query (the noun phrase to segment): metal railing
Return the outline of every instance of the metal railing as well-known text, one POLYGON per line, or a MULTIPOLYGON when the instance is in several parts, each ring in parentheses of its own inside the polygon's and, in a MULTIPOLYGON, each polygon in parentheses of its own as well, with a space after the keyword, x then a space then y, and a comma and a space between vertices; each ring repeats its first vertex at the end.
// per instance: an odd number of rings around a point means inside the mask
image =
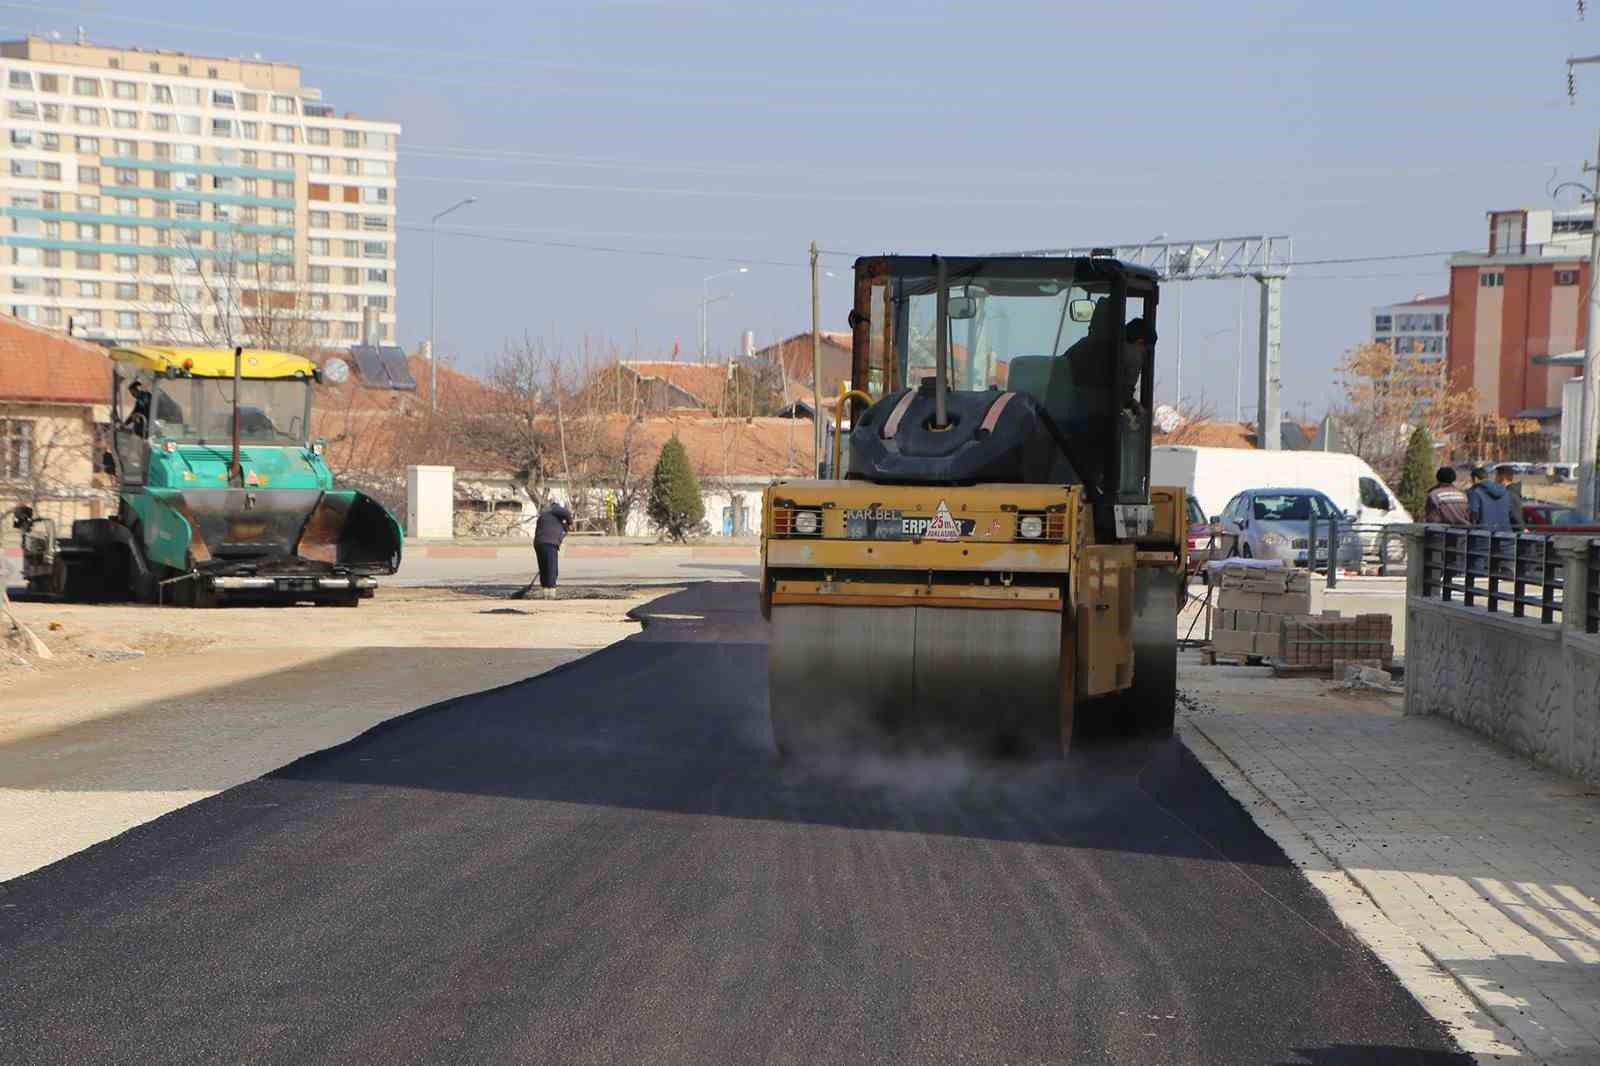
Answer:
MULTIPOLYGON (((1565 571, 1560 553, 1550 535, 1463 527, 1428 526, 1423 534, 1422 589, 1423 596, 1526 619, 1532 610, 1541 624, 1556 624, 1563 621, 1566 600, 1565 571)), ((1589 583, 1591 595, 1596 579, 1592 569, 1589 583)))
POLYGON ((1600 537, 1590 542, 1587 564, 1587 599, 1584 630, 1590 634, 1600 634, 1600 537))

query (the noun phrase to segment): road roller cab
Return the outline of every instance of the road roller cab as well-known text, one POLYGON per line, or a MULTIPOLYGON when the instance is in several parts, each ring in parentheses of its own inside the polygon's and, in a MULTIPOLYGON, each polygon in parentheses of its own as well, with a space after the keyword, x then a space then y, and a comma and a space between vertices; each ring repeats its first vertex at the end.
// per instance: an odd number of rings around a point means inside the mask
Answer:
POLYGON ((843 479, 779 481, 768 490, 764 517, 762 607, 772 624, 769 664, 772 723, 780 750, 848 749, 889 739, 986 744, 1057 754, 1069 748, 1077 724, 1091 715, 1115 717, 1146 732, 1170 733, 1173 721, 1177 609, 1181 588, 1185 503, 1182 490, 1148 486, 1157 281, 1153 273, 1108 259, 881 257, 857 261, 852 380, 872 399, 839 412, 852 423, 843 479))

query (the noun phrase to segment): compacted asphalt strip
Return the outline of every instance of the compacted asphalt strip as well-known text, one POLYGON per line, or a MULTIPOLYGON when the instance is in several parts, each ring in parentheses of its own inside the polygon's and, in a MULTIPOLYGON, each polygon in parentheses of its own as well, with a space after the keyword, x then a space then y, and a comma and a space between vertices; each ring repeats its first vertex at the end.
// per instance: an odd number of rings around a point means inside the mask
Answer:
POLYGON ((765 636, 751 584, 702 584, 651 604, 643 633, 548 674, 397 718, 352 741, 173 813, 0 887, 0 1062, 763 1062, 1428 1064, 1466 1062, 1445 1032, 1339 922, 1311 885, 1177 741, 1093 740, 1064 762, 991 763, 960 755, 857 759, 803 768, 776 760, 766 720, 765 636))

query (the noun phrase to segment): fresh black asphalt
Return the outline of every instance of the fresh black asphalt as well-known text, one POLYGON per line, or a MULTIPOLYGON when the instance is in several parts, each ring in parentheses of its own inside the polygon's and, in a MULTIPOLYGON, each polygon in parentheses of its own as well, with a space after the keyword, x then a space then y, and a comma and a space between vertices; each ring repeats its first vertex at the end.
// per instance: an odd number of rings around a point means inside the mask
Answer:
POLYGON ((1345 1064, 1466 1062, 1439 1027, 1337 920, 1310 884, 1176 741, 1097 740, 1062 764, 982 764, 957 757, 870 760, 804 769, 780 764, 769 751, 762 628, 751 585, 704 585, 658 602, 645 633, 545 676, 408 715, 344 745, 174 813, 0 888, 0 1062, 1094 1063, 1345 1064))

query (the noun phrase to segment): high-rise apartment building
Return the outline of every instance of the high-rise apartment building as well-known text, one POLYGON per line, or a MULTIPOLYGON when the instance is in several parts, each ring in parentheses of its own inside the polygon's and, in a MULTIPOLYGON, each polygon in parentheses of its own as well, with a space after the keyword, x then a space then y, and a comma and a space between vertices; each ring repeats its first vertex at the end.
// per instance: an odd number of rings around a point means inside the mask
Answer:
POLYGON ((302 82, 299 67, 259 59, 211 58, 176 52, 107 47, 32 37, 0 46, 0 311, 97 340, 344 345, 361 338, 364 310, 374 309, 384 339, 394 337, 396 286, 396 153, 400 124, 340 115, 302 82))

